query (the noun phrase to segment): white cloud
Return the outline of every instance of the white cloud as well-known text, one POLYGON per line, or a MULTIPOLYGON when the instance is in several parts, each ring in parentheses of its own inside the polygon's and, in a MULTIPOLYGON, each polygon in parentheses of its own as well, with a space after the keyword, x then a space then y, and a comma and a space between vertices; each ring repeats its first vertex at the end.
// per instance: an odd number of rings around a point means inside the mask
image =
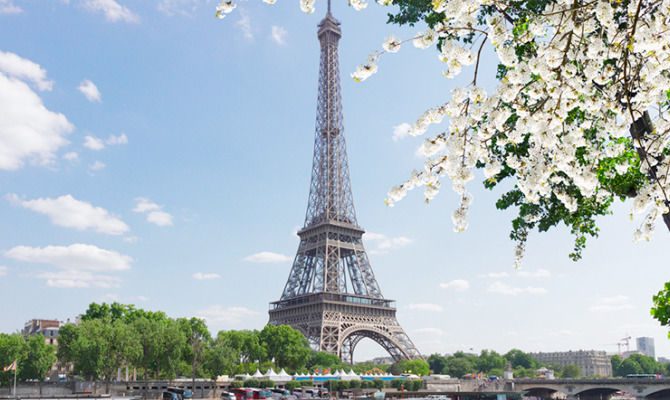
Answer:
POLYGON ((111 135, 105 140, 106 144, 111 145, 127 144, 128 143, 128 139, 125 133, 121 133, 119 136, 111 135))
POLYGON ((241 17, 236 23, 236 24, 240 29, 242 31, 243 35, 246 39, 253 40, 253 36, 250 19, 248 15, 244 12, 240 10, 241 17))
POLYGON ((0 277, 8 275, 7 274, 8 268, 5 266, 0 266, 0 277))
POLYGON ((193 278, 197 280, 209 280, 222 278, 219 274, 215 273, 205 273, 197 272, 192 275, 193 278))
POLYGON ((451 289, 457 292, 462 292, 467 291, 470 287, 470 285, 468 281, 461 279, 456 279, 446 283, 440 283, 440 288, 445 289, 451 289))
POLYGON ((8 77, 23 81, 27 81, 32 83, 41 91, 51 91, 53 86, 53 81, 47 79, 46 70, 40 67, 40 65, 29 60, 21 57, 13 53, 0 51, 0 72, 4 72, 8 77))
POLYGON ((13 0, 0 0, 0 15, 5 14, 17 14, 22 12, 23 10, 19 7, 15 5, 14 6, 13 0))
POLYGON ((157 8, 158 10, 166 15, 171 16, 178 14, 191 17, 193 16, 197 8, 198 0, 162 0, 158 3, 157 8))
POLYGON ((157 204, 147 198, 139 197, 135 199, 137 203, 133 211, 139 213, 147 213, 147 221, 161 227, 173 225, 173 219, 172 215, 162 210, 163 206, 157 204))
POLYGON ((550 271, 542 269, 539 269, 535 271, 518 270, 517 275, 523 277, 537 278, 541 278, 550 277, 551 275, 550 271))
POLYGON ((4 257, 31 263, 49 264, 65 270, 76 271, 121 271, 131 269, 130 264, 134 260, 130 257, 111 250, 102 249, 92 245, 78 243, 68 246, 58 246, 50 245, 43 248, 38 247, 18 246, 3 252, 4 257))
POLYGON ((112 134, 105 140, 92 136, 85 136, 83 145, 88 148, 92 150, 98 151, 104 149, 106 145, 115 145, 126 144, 128 143, 128 139, 125 133, 121 133, 121 134, 117 136, 112 134))
POLYGON ((173 219, 172 215, 164 211, 152 211, 147 214, 147 221, 161 227, 168 226, 173 226, 173 219))
POLYGON ((101 139, 91 136, 86 135, 84 139, 84 143, 83 146, 96 151, 102 150, 105 146, 104 142, 101 139))
POLYGON ((402 123, 398 125, 393 127, 393 134, 392 139, 393 141, 397 141, 409 135, 409 129, 412 127, 407 123, 402 123))
POLYGON ((95 207, 91 204, 87 202, 78 200, 69 194, 61 196, 57 198, 40 198, 32 200, 20 200, 16 194, 9 194, 5 197, 12 203, 22 207, 48 216, 53 224, 64 227, 77 229, 81 231, 91 229, 97 232, 113 235, 120 235, 129 231, 129 227, 120 219, 101 207, 95 207))
POLYGON ((149 298, 145 296, 140 295, 136 297, 140 301, 145 302, 149 300, 149 298))
POLYGON ((257 263, 275 263, 288 262, 292 261, 292 258, 288 256, 282 254, 265 251, 257 253, 248 256, 243 259, 243 261, 257 263))
POLYGON ((75 152, 69 152, 63 155, 63 159, 70 161, 77 161, 79 158, 77 153, 75 152))
POLYGON ((95 161, 94 163, 89 165, 89 168, 92 170, 99 170, 105 168, 106 166, 107 165, 100 161, 95 161))
POLYGON ((441 336, 445 334, 446 333, 442 330, 438 328, 428 327, 430 328, 423 328, 415 329, 411 332, 418 335, 426 335, 441 336))
POLYGON ((63 137, 75 128, 63 114, 52 112, 44 106, 40 97, 23 80, 31 82, 40 90, 51 90, 52 82, 46 79, 46 72, 37 64, 13 54, 0 51, 0 170, 15 170, 23 166, 26 161, 37 164, 45 165, 52 162, 58 149, 69 142, 63 137))
POLYGON ((480 275, 479 276, 483 278, 496 278, 494 279, 505 278, 509 276, 510 275, 506 272, 491 272, 491 273, 480 275))
POLYGON ((634 308, 629 302, 629 298, 624 295, 616 295, 614 296, 598 298, 595 303, 588 309, 593 312, 608 312, 630 310, 634 308))
POLYGON ((142 213, 148 211, 154 210, 158 210, 162 207, 157 204, 153 202, 149 199, 147 198, 140 197, 136 198, 137 203, 136 206, 132 211, 139 213, 142 213))
POLYGON ((377 233, 370 232, 366 232, 363 237, 365 241, 374 243, 377 246, 369 252, 372 254, 380 254, 388 252, 388 250, 394 250, 399 248, 404 247, 412 243, 414 240, 403 236, 393 237, 387 237, 386 235, 377 233))
POLYGON ((422 303, 414 304, 416 303, 412 303, 407 306, 407 309, 411 310, 420 311, 439 312, 443 311, 443 307, 437 304, 427 303, 422 303))
POLYGON ((121 21, 131 23, 136 23, 140 22, 140 17, 136 14, 126 7, 121 5, 114 0, 84 0, 84 7, 93 12, 100 11, 104 13, 106 19, 111 22, 121 21))
POLYGON ((212 305, 206 309, 196 312, 196 316, 205 319, 210 328, 213 326, 220 327, 228 327, 235 326, 243 322, 245 319, 259 315, 260 313, 249 309, 245 307, 224 307, 220 305, 212 305))
POLYGON ((280 45, 286 45, 285 38, 287 34, 288 33, 286 29, 280 26, 275 26, 274 24, 271 28, 271 37, 274 42, 280 45))
POLYGON ((136 236, 128 236, 130 237, 125 237, 124 236, 123 241, 127 243, 134 244, 138 242, 139 240, 140 239, 136 236))
POLYGON ((77 88, 86 98, 89 102, 101 102, 101 95, 97 87, 93 82, 88 79, 84 79, 77 88))
POLYGON ((67 246, 47 246, 43 248, 23 246, 17 246, 2 253, 5 257, 24 262, 50 265, 56 267, 57 271, 45 271, 37 273, 34 277, 45 280, 47 286, 59 288, 86 288, 90 287, 105 288, 119 287, 121 281, 120 277, 104 274, 111 272, 125 271, 131 268, 132 258, 111 250, 102 249, 92 245, 78 243, 67 246))
POLYGON ((120 287, 121 279, 113 276, 91 273, 90 271, 72 270, 64 270, 56 272, 43 272, 36 275, 37 278, 46 280, 46 285, 50 287, 59 288, 87 288, 91 287, 102 288, 115 288, 120 287))
POLYGON ((529 286, 524 288, 518 287, 513 287, 509 285, 499 281, 489 284, 488 290, 489 292, 496 293, 504 295, 514 296, 525 293, 535 295, 548 293, 545 288, 537 287, 533 287, 529 286))

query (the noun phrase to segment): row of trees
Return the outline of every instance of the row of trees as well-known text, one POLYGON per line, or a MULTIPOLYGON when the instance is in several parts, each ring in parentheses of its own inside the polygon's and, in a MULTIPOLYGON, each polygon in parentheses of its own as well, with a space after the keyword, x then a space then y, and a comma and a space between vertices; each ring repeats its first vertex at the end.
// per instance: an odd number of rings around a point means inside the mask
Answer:
POLYGON ((649 374, 670 375, 670 364, 661 364, 652 357, 639 354, 633 354, 623 360, 618 354, 611 357, 612 370, 614 376, 623 377, 630 374, 649 374))
POLYGON ((430 368, 434 373, 441 374, 446 374, 455 377, 461 377, 467 374, 480 373, 487 375, 503 376, 504 368, 508 362, 511 366, 515 377, 535 377, 538 369, 544 366, 552 369, 558 377, 573 378, 581 376, 581 370, 578 366, 570 365, 563 368, 557 364, 545 365, 521 350, 513 349, 503 355, 491 350, 482 350, 480 355, 468 354, 461 352, 457 352, 449 356, 444 356, 437 354, 430 355, 427 360, 430 368))
POLYGON ((100 379, 112 380, 120 368, 127 367, 136 368, 145 379, 154 378, 171 379, 181 376, 214 378, 219 375, 252 372, 257 368, 286 368, 293 370, 304 368, 310 359, 311 353, 308 342, 301 333, 287 326, 268 325, 263 330, 221 331, 213 337, 210 333, 204 320, 196 318, 169 318, 162 312, 147 311, 119 303, 101 304, 92 303, 78 325, 70 324, 61 327, 59 335, 58 360, 74 364, 74 374, 93 380, 100 379))
POLYGON ((43 336, 39 335, 27 339, 21 334, 16 333, 14 334, 0 334, 0 386, 5 386, 14 378, 14 371, 10 371, 2 372, 2 368, 10 365, 13 361, 17 360, 17 378, 21 380, 43 379, 46 375, 51 367, 56 362, 55 347, 47 345, 43 336))

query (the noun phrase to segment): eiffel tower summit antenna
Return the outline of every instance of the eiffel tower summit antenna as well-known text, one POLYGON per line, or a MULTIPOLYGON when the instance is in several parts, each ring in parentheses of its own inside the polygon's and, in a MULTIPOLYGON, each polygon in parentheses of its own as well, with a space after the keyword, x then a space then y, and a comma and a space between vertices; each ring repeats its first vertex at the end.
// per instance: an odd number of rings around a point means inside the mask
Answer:
POLYGON ((340 23, 331 15, 330 0, 328 0, 328 13, 318 25, 318 37, 320 44, 320 62, 315 139, 310 189, 304 227, 298 232, 300 244, 280 300, 270 303, 269 322, 276 325, 286 324, 300 330, 309 340, 314 349, 338 355, 344 362, 353 362, 353 353, 356 346, 362 339, 369 338, 381 345, 395 360, 422 358, 420 353, 397 321, 395 302, 384 298, 369 262, 362 240, 365 231, 358 225, 352 195, 344 131, 339 70, 338 44, 342 34, 340 23))

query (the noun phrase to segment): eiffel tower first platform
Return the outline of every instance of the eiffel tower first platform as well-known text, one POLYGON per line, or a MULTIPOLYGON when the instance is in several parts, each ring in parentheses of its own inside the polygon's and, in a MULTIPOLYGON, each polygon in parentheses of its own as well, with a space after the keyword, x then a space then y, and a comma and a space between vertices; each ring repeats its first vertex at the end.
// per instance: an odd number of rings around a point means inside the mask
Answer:
POLYGON ((329 0, 327 16, 318 24, 318 36, 321 48, 316 128, 310 192, 304 227, 298 232, 300 243, 289 277, 280 300, 270 303, 269 322, 276 325, 286 324, 301 331, 308 339, 313 348, 337 355, 345 362, 353 362, 354 347, 366 337, 380 344, 396 360, 422 358, 419 352, 397 321, 394 301, 383 298, 361 239, 365 231, 358 226, 352 196, 344 133, 339 72, 338 43, 341 36, 340 24, 331 14, 329 0))

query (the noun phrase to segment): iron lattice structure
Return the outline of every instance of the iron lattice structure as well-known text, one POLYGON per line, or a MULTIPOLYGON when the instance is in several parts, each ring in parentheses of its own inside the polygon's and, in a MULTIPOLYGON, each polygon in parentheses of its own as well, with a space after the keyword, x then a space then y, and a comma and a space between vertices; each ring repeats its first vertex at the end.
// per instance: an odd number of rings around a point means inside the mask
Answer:
POLYGON ((395 360, 421 358, 420 353, 398 323, 394 301, 384 299, 369 262, 362 240, 365 231, 358 226, 351 188, 343 124, 338 52, 338 43, 341 36, 340 23, 330 14, 330 3, 327 15, 318 26, 318 36, 321 48, 317 112, 311 185, 304 227, 298 232, 300 243, 289 277, 280 300, 270 304, 270 323, 278 325, 286 324, 302 331, 315 349, 338 355, 344 361, 353 362, 353 351, 362 338, 369 338, 380 344, 395 360))

